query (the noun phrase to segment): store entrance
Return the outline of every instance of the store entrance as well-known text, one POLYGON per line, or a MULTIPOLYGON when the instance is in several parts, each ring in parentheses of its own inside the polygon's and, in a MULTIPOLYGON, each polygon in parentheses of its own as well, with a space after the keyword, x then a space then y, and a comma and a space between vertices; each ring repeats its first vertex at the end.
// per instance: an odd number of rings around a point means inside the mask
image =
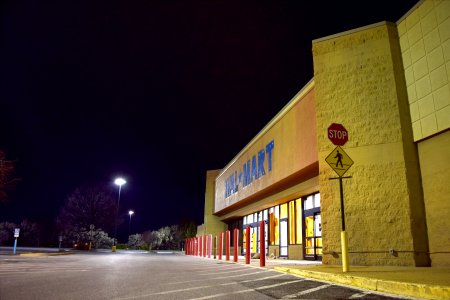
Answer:
POLYGON ((320 194, 316 194, 307 197, 304 201, 304 258, 308 260, 322 260, 322 229, 321 225, 320 202, 320 194))

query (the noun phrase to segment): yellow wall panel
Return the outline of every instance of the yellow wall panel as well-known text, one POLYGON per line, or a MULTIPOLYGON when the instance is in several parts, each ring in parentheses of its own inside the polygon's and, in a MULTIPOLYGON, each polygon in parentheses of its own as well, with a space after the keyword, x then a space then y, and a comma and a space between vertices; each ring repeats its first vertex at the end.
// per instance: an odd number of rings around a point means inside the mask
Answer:
MULTIPOLYGON (((421 162, 421 172, 426 210, 427 224, 432 265, 435 266, 450 266, 450 239, 449 235, 450 221, 450 186, 449 182, 450 174, 450 130, 446 132, 427 140, 422 141, 418 146, 419 157, 421 162)), ((450 115, 450 110, 447 114, 450 115)))
POLYGON ((397 24, 404 68, 405 68, 405 79, 407 84, 408 100, 410 104, 410 113, 414 136, 416 142, 449 128, 444 126, 447 122, 441 110, 449 104, 448 95, 450 76, 450 34, 450 1, 444 1, 424 0, 397 24), (417 121, 417 108, 421 118, 417 121), (413 70, 413 75, 411 75, 411 65, 413 70), (418 107, 414 102, 419 101, 418 107))
POLYGON ((450 106, 446 106, 446 107, 436 112, 437 129, 440 131, 445 129, 450 128, 450 106))
MULTIPOLYGON (((428 265, 426 230, 421 189, 417 154, 413 142, 413 136, 402 61, 396 26, 388 23, 379 23, 352 31, 313 41, 313 54, 317 111, 321 113, 317 115, 319 158, 319 172, 323 234, 323 263, 328 264, 339 264, 340 260, 330 255, 331 252, 340 253, 340 232, 341 228, 339 190, 337 182, 328 179, 336 176, 324 160, 334 147, 327 137, 327 127, 332 123, 342 123, 349 132, 349 140, 343 148, 355 163, 346 174, 353 178, 344 180, 345 209, 347 217, 346 221, 349 240, 350 262, 354 264, 428 265), (390 248, 407 250, 398 257, 389 257, 388 252, 390 248)), ((420 56, 415 58, 415 63, 426 54, 423 47, 420 56)), ((405 27, 410 28, 420 23, 416 21, 405 27)), ((415 44, 424 44, 421 40, 415 44)))

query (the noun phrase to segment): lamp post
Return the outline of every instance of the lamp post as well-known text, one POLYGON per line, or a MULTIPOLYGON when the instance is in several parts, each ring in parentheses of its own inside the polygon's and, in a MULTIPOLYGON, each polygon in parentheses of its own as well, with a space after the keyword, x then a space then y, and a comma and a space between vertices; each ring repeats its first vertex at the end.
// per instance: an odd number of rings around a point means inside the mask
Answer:
POLYGON ((130 235, 131 229, 131 217, 134 213, 134 212, 133 210, 129 210, 128 215, 129 213, 129 225, 128 236, 130 235))
POLYGON ((113 243, 112 252, 115 252, 116 250, 117 232, 117 221, 119 208, 120 200, 121 188, 126 182, 126 180, 122 178, 118 177, 120 178, 115 179, 114 183, 119 186, 118 197, 117 205, 116 207, 115 226, 114 240, 113 243))

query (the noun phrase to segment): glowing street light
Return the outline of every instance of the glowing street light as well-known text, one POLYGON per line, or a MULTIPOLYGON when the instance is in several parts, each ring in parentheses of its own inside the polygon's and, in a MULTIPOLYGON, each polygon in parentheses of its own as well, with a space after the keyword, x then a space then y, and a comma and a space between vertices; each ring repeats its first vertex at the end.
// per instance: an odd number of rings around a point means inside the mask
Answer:
POLYGON ((129 210, 128 215, 129 213, 129 226, 128 235, 130 235, 131 227, 131 217, 134 213, 134 212, 133 210, 129 210))
POLYGON ((119 186, 118 196, 118 200, 116 208, 115 225, 115 229, 113 245, 112 251, 114 252, 116 251, 116 247, 117 229, 117 224, 118 212, 119 208, 120 200, 121 189, 122 185, 126 184, 126 180, 120 177, 115 179, 114 183, 119 186))

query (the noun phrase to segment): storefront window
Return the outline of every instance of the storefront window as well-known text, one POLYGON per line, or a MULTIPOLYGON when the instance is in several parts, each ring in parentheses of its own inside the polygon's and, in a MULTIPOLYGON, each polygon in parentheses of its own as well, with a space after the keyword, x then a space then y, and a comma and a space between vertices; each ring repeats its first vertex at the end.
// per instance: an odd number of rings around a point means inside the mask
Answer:
POLYGON ((252 224, 253 222, 253 214, 251 214, 247 216, 247 224, 252 224))
POLYGON ((274 235, 275 233, 274 241, 275 245, 279 245, 279 220, 280 222, 279 213, 279 206, 275 206, 277 207, 274 207, 274 217, 275 215, 274 224, 274 235))
POLYGON ((288 217, 288 213, 287 204, 285 204, 287 203, 283 204, 279 207, 281 208, 280 211, 280 219, 283 219, 288 217))
POLYGON ((314 200, 313 202, 314 198, 313 195, 309 195, 305 201, 304 205, 304 209, 307 210, 314 208, 314 200))
POLYGON ((320 193, 316 194, 314 196, 314 207, 320 207, 320 193))
POLYGON ((322 254, 322 228, 321 224, 320 203, 320 194, 316 192, 316 194, 308 196, 304 201, 304 229, 305 235, 304 239, 305 245, 305 259, 320 259, 322 254))
POLYGON ((270 241, 270 245, 278 245, 279 243, 279 206, 277 206, 270 209, 269 218, 269 227, 270 237, 269 235, 270 241))
POLYGON ((295 223, 296 222, 295 226, 296 228, 296 240, 297 244, 301 244, 302 242, 302 201, 301 199, 297 199, 298 200, 295 200, 296 219, 295 223))
POLYGON ((307 255, 314 255, 314 228, 314 216, 309 216, 305 218, 305 251, 307 255))
POLYGON ((295 201, 291 201, 290 203, 289 201, 289 244, 296 244, 296 226, 295 207, 295 201))

